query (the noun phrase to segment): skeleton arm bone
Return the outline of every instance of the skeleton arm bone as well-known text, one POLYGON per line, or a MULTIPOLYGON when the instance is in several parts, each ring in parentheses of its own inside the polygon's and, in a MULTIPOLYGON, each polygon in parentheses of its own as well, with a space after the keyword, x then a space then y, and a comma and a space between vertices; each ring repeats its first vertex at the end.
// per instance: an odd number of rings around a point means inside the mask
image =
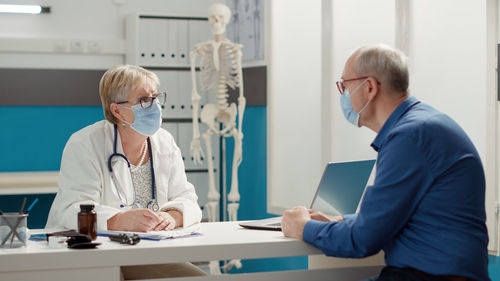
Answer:
POLYGON ((244 96, 244 87, 243 82, 242 63, 241 65, 242 58, 242 54, 241 49, 237 49, 235 59, 237 63, 237 65, 239 90, 238 105, 238 111, 239 115, 238 120, 238 129, 240 134, 242 134, 242 125, 244 112, 246 105, 246 100, 244 96))
POLYGON ((239 80, 239 86, 238 109, 238 127, 239 141, 238 145, 239 145, 240 156, 238 160, 241 164, 242 158, 242 143, 243 137, 242 126, 245 108, 246 106, 246 100, 244 96, 244 92, 243 77, 241 61, 242 55, 241 49, 238 49, 236 53, 236 59, 238 63, 238 68, 239 76, 238 74, 239 80))
POLYGON ((196 61, 196 57, 198 53, 198 48, 190 52, 191 71, 192 79, 192 95, 191 99, 193 108, 193 138, 190 147, 190 152, 193 158, 195 164, 201 164, 201 157, 205 156, 203 151, 201 147, 200 138, 199 126, 198 119, 198 109, 201 98, 197 91, 196 78, 196 70, 195 65, 196 61))

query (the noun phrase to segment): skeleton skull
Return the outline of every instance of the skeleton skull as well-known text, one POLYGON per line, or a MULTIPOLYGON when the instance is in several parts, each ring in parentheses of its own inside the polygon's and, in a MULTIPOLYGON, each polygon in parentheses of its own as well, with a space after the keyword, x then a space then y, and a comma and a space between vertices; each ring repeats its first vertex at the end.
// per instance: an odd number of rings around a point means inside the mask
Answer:
POLYGON ((220 35, 225 33, 226 29, 226 25, 230 22, 231 12, 229 8, 224 4, 220 3, 216 3, 211 5, 208 11, 209 18, 209 22, 211 25, 211 30, 214 35, 220 35))

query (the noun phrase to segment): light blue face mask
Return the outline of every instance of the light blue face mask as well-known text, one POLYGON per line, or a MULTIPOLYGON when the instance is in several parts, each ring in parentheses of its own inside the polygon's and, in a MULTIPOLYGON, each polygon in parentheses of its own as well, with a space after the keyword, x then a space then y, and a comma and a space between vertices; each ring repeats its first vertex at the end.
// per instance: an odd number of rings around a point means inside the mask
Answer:
POLYGON ((160 104, 157 102, 153 102, 153 105, 147 108, 143 108, 140 103, 129 108, 133 111, 135 119, 133 123, 124 122, 129 124, 132 129, 143 135, 147 136, 151 136, 157 132, 161 126, 162 120, 162 112, 160 104))
POLYGON ((351 101, 351 97, 359 88, 362 85, 367 81, 365 79, 359 86, 354 89, 352 94, 346 89, 344 90, 344 94, 340 96, 341 107, 344 115, 347 120, 354 125, 358 127, 360 127, 359 122, 360 113, 369 105, 370 101, 370 99, 363 108, 358 112, 354 111, 352 107, 351 101))

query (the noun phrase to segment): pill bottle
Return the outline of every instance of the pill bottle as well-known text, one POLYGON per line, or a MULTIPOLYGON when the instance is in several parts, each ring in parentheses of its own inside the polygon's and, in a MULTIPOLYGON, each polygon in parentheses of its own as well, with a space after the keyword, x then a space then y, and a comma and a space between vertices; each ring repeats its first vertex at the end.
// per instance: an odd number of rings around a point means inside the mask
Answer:
POLYGON ((80 207, 80 211, 78 214, 78 232, 82 234, 85 234, 90 236, 93 241, 97 238, 97 216, 93 204, 81 204, 80 207))

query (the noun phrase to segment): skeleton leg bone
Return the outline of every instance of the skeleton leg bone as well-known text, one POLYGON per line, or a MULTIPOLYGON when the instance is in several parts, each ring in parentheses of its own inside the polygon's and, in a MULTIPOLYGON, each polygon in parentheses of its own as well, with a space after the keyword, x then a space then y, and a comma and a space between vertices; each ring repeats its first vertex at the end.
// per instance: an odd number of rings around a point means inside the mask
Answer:
POLYGON ((220 268, 219 262, 218 260, 214 260, 209 262, 210 274, 213 275, 222 275, 220 268))
POLYGON ((239 206, 239 203, 235 203, 233 202, 228 204, 228 220, 231 221, 236 221, 237 219, 237 214, 239 206))
MULTIPOLYGON (((233 203, 228 203, 228 221, 236 221, 239 207, 239 203, 235 202, 240 200, 240 195, 238 189, 238 168, 241 163, 242 159, 242 144, 243 134, 238 131, 237 129, 233 129, 232 132, 234 139, 234 152, 233 156, 232 177, 231 189, 228 195, 228 200, 233 203)), ((228 271, 234 266, 240 269, 242 265, 240 259, 234 259, 227 263, 224 267, 224 271, 228 271)))
POLYGON ((223 268, 224 272, 228 272, 230 270, 234 267, 238 268, 239 270, 242 266, 241 259, 233 259, 224 265, 223 268))
POLYGON ((238 168, 241 163, 242 159, 242 144, 243 134, 234 128, 232 132, 234 140, 234 149, 232 171, 231 189, 228 195, 228 201, 235 202, 240 200, 240 196, 238 188, 238 168))
POLYGON ((208 200, 217 202, 220 198, 220 193, 216 190, 215 183, 214 171, 212 155, 211 139, 212 133, 209 129, 208 131, 203 134, 203 139, 206 147, 207 155, 208 171, 209 183, 208 200))
POLYGON ((208 221, 210 222, 214 222, 218 221, 218 207, 217 209, 219 202, 217 201, 210 201, 205 204, 205 210, 207 211, 208 221))

